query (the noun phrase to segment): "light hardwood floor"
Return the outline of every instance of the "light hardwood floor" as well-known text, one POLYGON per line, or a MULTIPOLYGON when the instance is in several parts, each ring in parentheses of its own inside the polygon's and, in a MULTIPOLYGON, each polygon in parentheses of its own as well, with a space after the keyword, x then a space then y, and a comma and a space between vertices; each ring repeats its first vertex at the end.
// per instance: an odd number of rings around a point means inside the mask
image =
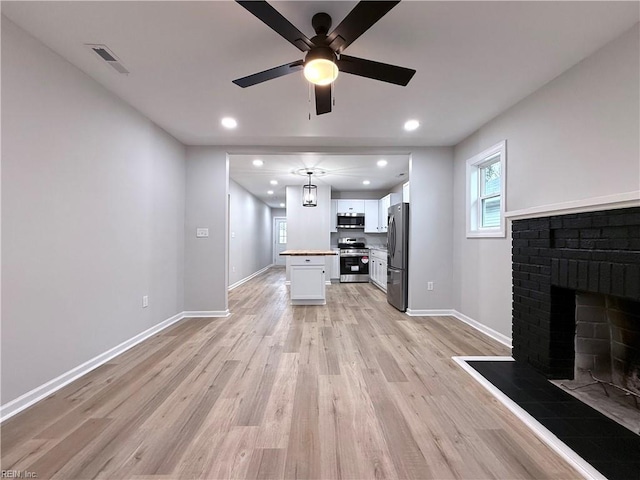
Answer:
POLYGON ((186 478, 221 479, 317 478, 321 479, 580 478, 577 474, 450 359, 454 355, 508 355, 508 349, 451 317, 408 317, 389 306, 383 293, 369 284, 335 284, 327 287, 327 306, 289 306, 283 268, 274 268, 229 293, 231 316, 224 319, 186 319, 135 347, 1 425, 2 469, 35 472, 39 478, 171 479, 186 478))

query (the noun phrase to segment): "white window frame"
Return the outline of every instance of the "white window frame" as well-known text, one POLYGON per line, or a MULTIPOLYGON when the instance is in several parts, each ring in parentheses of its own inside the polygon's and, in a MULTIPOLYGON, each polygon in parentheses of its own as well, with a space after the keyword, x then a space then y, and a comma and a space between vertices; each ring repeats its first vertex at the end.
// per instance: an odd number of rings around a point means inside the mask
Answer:
POLYGON ((506 139, 489 148, 467 160, 466 165, 466 234, 467 238, 506 238, 506 222, 505 218, 506 204, 506 139), (482 205, 481 198, 480 169, 486 165, 494 162, 497 155, 499 158, 501 171, 500 182, 500 222, 498 227, 483 228, 481 220, 482 216, 482 205))

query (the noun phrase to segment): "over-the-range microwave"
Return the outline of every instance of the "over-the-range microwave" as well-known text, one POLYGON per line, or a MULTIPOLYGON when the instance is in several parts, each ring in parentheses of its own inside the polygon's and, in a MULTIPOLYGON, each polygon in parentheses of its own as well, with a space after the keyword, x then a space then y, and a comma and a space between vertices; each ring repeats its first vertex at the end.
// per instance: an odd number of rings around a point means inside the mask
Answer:
POLYGON ((342 229, 363 229, 365 225, 365 217, 364 213, 337 213, 337 228, 342 229))

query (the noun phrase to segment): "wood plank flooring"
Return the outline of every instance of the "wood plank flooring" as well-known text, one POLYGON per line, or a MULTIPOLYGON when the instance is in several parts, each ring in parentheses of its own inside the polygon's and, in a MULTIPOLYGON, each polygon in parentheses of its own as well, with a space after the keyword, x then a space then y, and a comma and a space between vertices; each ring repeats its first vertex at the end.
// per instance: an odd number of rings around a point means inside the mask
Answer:
POLYGON ((336 284, 327 287, 327 306, 289 306, 283 268, 275 267, 229 293, 230 317, 223 319, 187 319, 158 334, 5 422, 1 427, 1 469, 36 473, 38 479, 187 479, 474 479, 579 478, 578 474, 546 446, 450 359, 454 355, 508 355, 508 349, 451 317, 408 317, 389 306, 383 293, 369 284, 336 284))

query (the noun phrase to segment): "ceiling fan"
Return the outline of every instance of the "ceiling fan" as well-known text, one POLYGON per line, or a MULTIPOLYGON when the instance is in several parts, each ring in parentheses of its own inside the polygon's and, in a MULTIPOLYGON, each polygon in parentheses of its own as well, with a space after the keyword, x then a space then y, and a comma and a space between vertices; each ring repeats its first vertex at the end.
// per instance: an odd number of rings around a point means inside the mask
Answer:
POLYGON ((310 40, 266 1, 244 0, 235 1, 300 50, 307 53, 304 60, 298 60, 232 81, 243 88, 303 70, 306 78, 314 84, 316 109, 317 116, 331 112, 332 85, 339 72, 347 73, 403 86, 407 85, 416 72, 415 70, 341 54, 345 49, 392 9, 400 1, 360 1, 334 30, 329 33, 332 21, 331 17, 326 13, 316 13, 311 20, 316 35, 310 40))

